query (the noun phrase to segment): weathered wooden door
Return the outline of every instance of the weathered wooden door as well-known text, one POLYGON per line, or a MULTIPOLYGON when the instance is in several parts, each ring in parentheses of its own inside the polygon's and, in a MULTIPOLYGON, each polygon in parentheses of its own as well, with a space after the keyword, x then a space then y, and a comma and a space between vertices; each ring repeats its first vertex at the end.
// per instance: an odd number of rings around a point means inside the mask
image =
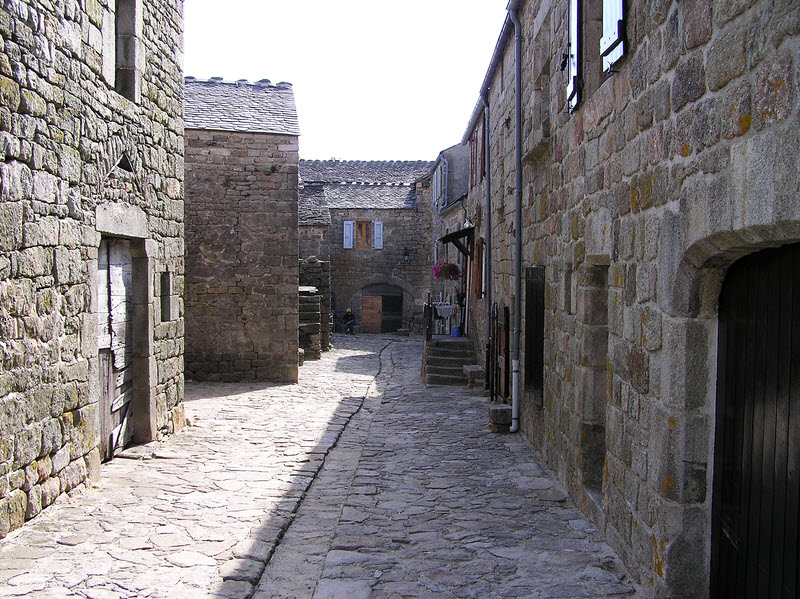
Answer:
POLYGON ((366 333, 380 333, 382 325, 382 296, 378 295, 362 295, 362 321, 361 332, 366 333))
POLYGON ((101 455, 104 460, 112 458, 115 450, 120 448, 130 441, 133 433, 131 414, 132 385, 133 295, 133 267, 129 241, 121 239, 102 239, 98 260, 97 294, 98 300, 98 339, 100 371, 100 403, 101 455))
POLYGON ((720 298, 718 350, 717 412, 712 519, 711 595, 713 599, 794 598, 800 593, 798 578, 798 559, 800 496, 800 248, 799 244, 760 252, 739 260, 728 270, 720 298))

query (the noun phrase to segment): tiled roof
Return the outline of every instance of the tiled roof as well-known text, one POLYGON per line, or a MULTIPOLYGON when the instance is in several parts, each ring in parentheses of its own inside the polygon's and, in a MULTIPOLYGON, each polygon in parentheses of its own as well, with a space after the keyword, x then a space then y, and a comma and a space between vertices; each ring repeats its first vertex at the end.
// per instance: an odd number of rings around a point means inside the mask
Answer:
POLYGON ((192 77, 185 77, 184 121, 186 129, 196 129, 272 133, 291 135, 300 134, 292 87, 287 83, 279 83, 273 86, 267 79, 252 84, 245 81, 225 82, 220 78, 204 81, 197 80, 192 77))
POLYGON ((303 181, 308 182, 339 183, 390 183, 411 184, 418 179, 430 173, 434 162, 426 161, 378 161, 300 160, 300 175, 303 181))

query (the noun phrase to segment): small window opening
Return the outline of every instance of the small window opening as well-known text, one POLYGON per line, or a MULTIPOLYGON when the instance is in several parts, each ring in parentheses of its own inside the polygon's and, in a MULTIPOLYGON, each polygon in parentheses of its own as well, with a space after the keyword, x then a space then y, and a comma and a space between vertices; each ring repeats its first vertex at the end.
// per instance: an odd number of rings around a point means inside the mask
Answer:
POLYGON ((137 44, 136 31, 136 0, 117 0, 115 16, 116 52, 115 88, 117 92, 132 101, 136 101, 137 90, 136 79, 137 44))
POLYGON ((172 316, 173 298, 171 291, 172 289, 172 276, 170 272, 166 271, 161 273, 160 282, 161 315, 161 322, 167 322, 173 320, 172 316))

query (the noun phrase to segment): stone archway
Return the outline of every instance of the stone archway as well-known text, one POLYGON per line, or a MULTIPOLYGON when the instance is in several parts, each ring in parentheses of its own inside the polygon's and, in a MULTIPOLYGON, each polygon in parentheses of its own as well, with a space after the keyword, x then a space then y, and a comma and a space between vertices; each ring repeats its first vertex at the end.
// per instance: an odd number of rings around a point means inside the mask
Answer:
MULTIPOLYGON (((663 514, 654 528, 655 563, 661 565, 667 588, 675 595, 695 596, 709 588, 712 515, 711 483, 713 479, 717 380, 719 297, 728 267, 738 259, 763 249, 800 241, 800 222, 788 222, 780 225, 749 227, 712 234, 685 246, 683 234, 676 236, 674 244, 665 243, 661 246, 658 301, 663 311, 663 356, 659 364, 663 414, 670 425, 666 431, 653 431, 651 450, 657 458, 651 461, 656 470, 654 478, 674 485, 659 509, 663 514)), ((685 216, 667 212, 662 222, 662 241, 672 237, 664 232, 677 228, 685 229, 685 216)))

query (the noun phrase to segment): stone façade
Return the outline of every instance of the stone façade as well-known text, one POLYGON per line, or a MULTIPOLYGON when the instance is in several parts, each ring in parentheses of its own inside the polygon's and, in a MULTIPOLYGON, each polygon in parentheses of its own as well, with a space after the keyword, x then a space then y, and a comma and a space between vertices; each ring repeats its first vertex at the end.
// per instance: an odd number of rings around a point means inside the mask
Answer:
POLYGON ((298 127, 291 86, 286 84, 198 81, 186 77, 186 303, 187 323, 186 376, 196 380, 222 381, 265 380, 296 382, 298 374, 298 127))
MULTIPOLYGON (((514 26, 508 19, 484 86, 489 112, 479 101, 464 142, 488 115, 492 240, 492 291, 499 306, 514 306, 513 260, 515 234, 522 235, 522 266, 543 266, 545 277, 544 396, 522 392, 521 432, 537 446, 580 507, 592 517, 651 597, 708 597, 709 580, 717 344, 717 300, 727 266, 747 253, 800 240, 798 79, 800 8, 793 2, 692 0, 627 3, 627 51, 608 76, 587 86, 581 103, 572 113, 567 106, 567 72, 560 67, 567 47, 568 0, 529 0, 517 3, 522 26, 522 231, 515 231, 514 26)), ((468 215, 483 235, 485 182, 477 178, 464 205, 468 215)), ((477 348, 484 348, 486 303, 478 299, 471 315, 477 348)), ((522 360, 524 373, 526 323, 522 314, 522 360)))
POLYGON ((0 3, 0 322, 0 537, 21 525, 64 493, 76 492, 99 475, 101 453, 114 453, 113 440, 151 441, 180 429, 183 425, 183 191, 183 130, 181 104, 182 3, 176 0, 64 2, 17 0, 0 3), (106 292, 99 287, 100 247, 116 240, 129 249, 130 278, 127 289, 132 300, 125 317, 133 325, 126 365, 132 369, 122 421, 109 437, 102 433, 106 406, 100 384, 99 298, 106 292), (127 35, 128 64, 115 63, 117 43, 127 35), (124 6, 125 18, 115 19, 115 6, 124 6))
POLYGON ((300 213, 301 230, 307 229, 300 251, 318 251, 329 259, 335 323, 339 327, 346 308, 352 309, 359 327, 363 323, 362 300, 364 293, 402 293, 402 327, 419 332, 423 304, 430 286, 430 254, 427 250, 430 236, 430 211, 429 174, 432 163, 411 161, 324 161, 302 160, 300 164, 300 173, 303 184, 300 213), (383 248, 344 246, 344 230, 346 222, 383 223, 383 248))

